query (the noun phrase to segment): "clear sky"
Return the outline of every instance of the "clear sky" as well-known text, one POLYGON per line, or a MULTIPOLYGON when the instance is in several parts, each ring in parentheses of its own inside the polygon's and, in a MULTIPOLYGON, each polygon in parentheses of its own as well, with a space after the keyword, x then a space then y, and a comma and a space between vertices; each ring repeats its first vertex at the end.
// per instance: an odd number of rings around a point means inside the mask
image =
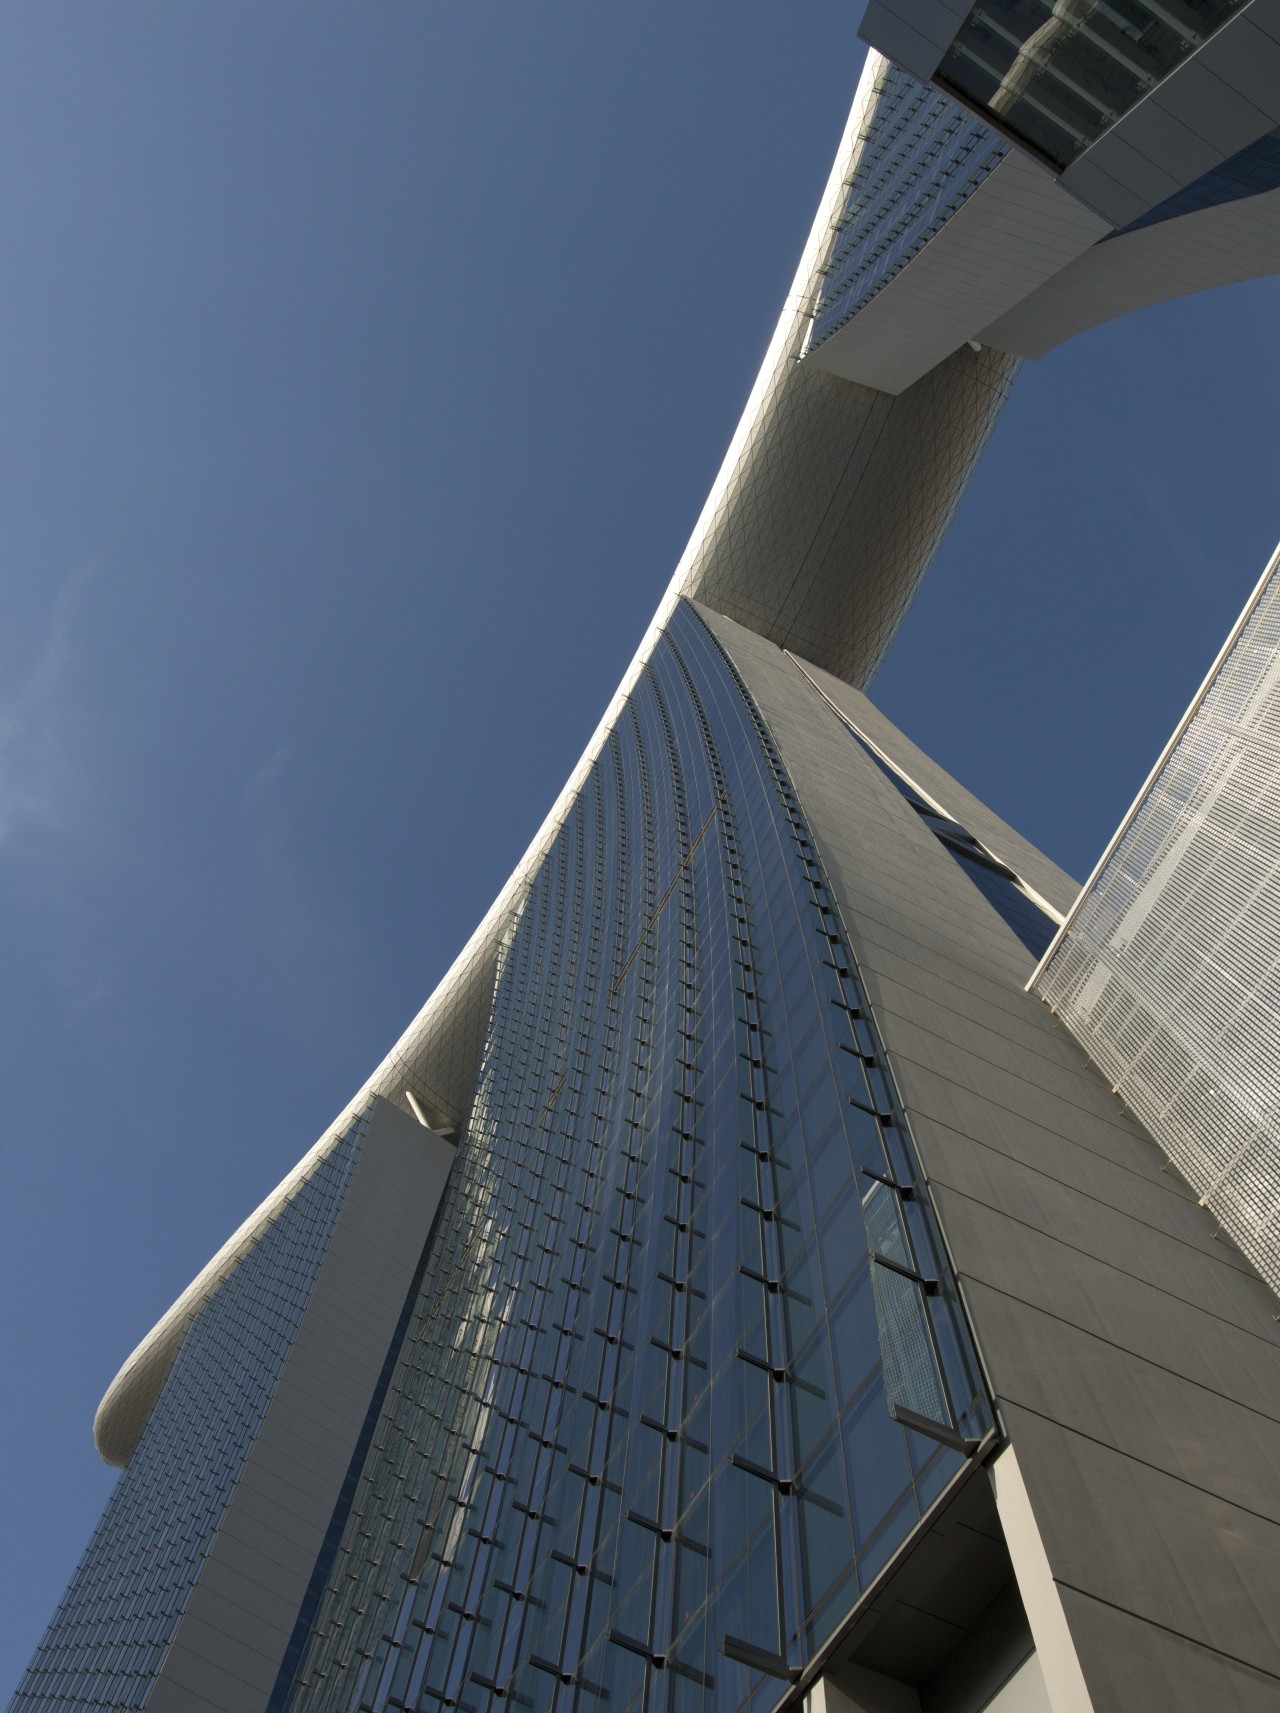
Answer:
MULTIPOLYGON (((590 734, 664 588, 744 402, 824 181, 861 62, 856 4, 751 0, 377 0, 10 0, 0 72, 0 922, 4 1146, 0 1531, 0 1693, 18 1677, 113 1480, 90 1447, 91 1414, 119 1362, 242 1217, 315 1139, 416 1011, 509 872, 590 734)), ((952 532, 873 695, 909 734, 1069 869, 1087 872, 1203 673, 1280 533, 1279 288, 1267 281, 1148 312, 1026 366, 952 532)))

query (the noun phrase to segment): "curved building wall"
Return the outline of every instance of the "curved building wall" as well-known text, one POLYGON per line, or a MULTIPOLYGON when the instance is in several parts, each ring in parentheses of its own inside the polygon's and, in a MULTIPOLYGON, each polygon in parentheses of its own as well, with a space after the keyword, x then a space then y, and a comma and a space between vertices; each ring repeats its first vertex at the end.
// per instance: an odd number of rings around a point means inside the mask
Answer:
POLYGON ((364 1138, 362 1119, 351 1128, 193 1317, 167 1371, 167 1381, 97 1528, 11 1705, 11 1713, 49 1713, 72 1706, 130 1709, 143 1706, 186 1607, 274 1388, 321 1264, 364 1138))
MULTIPOLYGON (((827 371, 805 356, 830 280, 841 273, 841 247, 851 219, 851 185, 883 200, 882 225, 901 213, 877 182, 886 140, 901 124, 902 81, 878 54, 868 56, 845 134, 782 317, 728 454, 668 593, 706 604, 859 687, 869 682, 885 656, 983 450, 1018 369, 1017 358, 961 344, 910 388, 895 395, 827 371)), ((969 148, 969 126, 933 143, 942 157, 893 167, 934 176, 945 194, 951 155, 969 148)), ((883 282, 889 262, 881 255, 873 276, 883 282)))
POLYGON ((1017 367, 1016 358, 963 347, 898 398, 799 361, 811 328, 815 295, 847 214, 848 184, 878 126, 894 116, 883 104, 885 61, 871 53, 781 317, 715 482, 652 623, 581 759, 516 870, 434 993, 326 1134, 204 1269, 126 1360, 103 1401, 95 1431, 101 1450, 113 1461, 125 1461, 158 1395, 187 1325, 221 1279, 375 1093, 446 1132, 462 1124, 471 1101, 502 958, 532 877, 564 824, 681 598, 696 599, 854 683, 865 683, 883 659, 989 436, 1017 367))
POLYGON ((897 397, 789 358, 778 369, 719 506, 689 567, 681 592, 805 657, 855 686, 866 685, 884 658, 952 517, 1010 389, 1019 361, 1001 352, 962 347, 897 397))
POLYGON ((862 144, 848 180, 847 194, 830 257, 823 266, 808 349, 814 349, 862 310, 947 222, 1011 149, 1011 144, 945 94, 878 56, 873 56, 875 102, 865 125, 862 144))
POLYGON ((703 621, 681 606, 533 882, 502 973, 474 1111, 462 1137, 415 1315, 289 1706, 312 1710, 437 1705, 550 1707, 567 1683, 582 1706, 621 1712, 670 1687, 675 1705, 767 1708, 822 1645, 959 1470, 991 1422, 894 1091, 819 860, 767 728, 703 621))
MULTIPOLYGON (((99 1412, 99 1442, 113 1459, 129 1455, 193 1314, 374 1093, 445 1132, 458 1128, 468 1111, 502 960, 530 880, 560 831, 681 597, 694 599, 856 686, 870 679, 893 639, 986 442, 1022 355, 1037 353, 1083 327, 1150 301, 1280 267, 1280 191, 1266 191, 1129 231, 1100 244, 1108 223, 1018 150, 1006 152, 979 125, 951 129, 951 105, 872 52, 786 304, 716 481, 649 631, 565 788, 503 891, 426 1005, 323 1138, 196 1279, 126 1362, 99 1412), (841 284, 874 298, 843 325, 841 284), (894 139, 905 117, 924 128, 904 154, 894 139), (935 204, 951 211, 936 233, 935 204), (815 319, 831 336, 812 344, 815 319), (847 378, 874 372, 882 386, 847 378)), ((1195 58, 1216 54, 1219 75, 1272 39, 1254 26, 1256 3, 1195 58)), ((1224 133, 1264 129, 1266 115, 1239 98, 1224 133)), ((1193 87, 1190 66, 1170 80, 1169 100, 1193 87)))

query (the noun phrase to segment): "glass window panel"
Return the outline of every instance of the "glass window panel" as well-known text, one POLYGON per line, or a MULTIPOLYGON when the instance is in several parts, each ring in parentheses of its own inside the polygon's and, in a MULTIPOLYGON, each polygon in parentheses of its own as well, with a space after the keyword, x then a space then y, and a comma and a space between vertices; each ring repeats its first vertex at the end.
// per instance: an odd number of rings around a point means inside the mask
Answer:
POLYGON ((1105 6, 1083 0, 982 0, 971 10, 938 69, 937 80, 956 90, 1001 126, 1042 153, 1059 168, 1065 167, 1210 37, 1245 0, 1197 0, 1193 6, 1178 0, 1109 0, 1105 6))
POLYGON ((894 1507, 912 1478, 903 1429, 890 1418, 881 1379, 878 1375, 848 1412, 842 1427, 856 1544, 860 1549, 894 1507))
POLYGON ((800 1518, 799 1532, 804 1609, 807 1614, 815 1609, 829 1588, 850 1567, 852 1543, 845 1506, 845 1498, 838 1442, 833 1440, 819 1457, 804 1469, 801 1495, 798 1501, 800 1518))

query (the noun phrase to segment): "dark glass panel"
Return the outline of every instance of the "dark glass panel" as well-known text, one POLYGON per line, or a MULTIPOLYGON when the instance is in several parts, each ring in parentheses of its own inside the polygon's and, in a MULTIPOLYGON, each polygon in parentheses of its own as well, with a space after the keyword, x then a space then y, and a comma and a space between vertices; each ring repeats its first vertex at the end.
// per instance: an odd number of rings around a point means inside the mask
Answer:
POLYGON ((1063 169, 1206 41, 1247 0, 982 0, 971 10, 939 66, 936 80, 950 87, 997 124, 1063 169))

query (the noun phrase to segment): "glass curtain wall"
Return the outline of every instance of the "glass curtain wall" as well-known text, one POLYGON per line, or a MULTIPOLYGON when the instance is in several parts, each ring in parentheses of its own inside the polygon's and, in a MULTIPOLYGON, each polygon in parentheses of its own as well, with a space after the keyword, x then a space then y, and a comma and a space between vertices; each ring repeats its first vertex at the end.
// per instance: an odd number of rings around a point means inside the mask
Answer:
POLYGON ((1246 0, 980 0, 969 13, 936 72, 936 79, 1061 169, 1067 166, 1192 54, 1244 4, 1246 0))
POLYGON ((772 1707, 945 1486, 991 1422, 895 1095, 818 857, 771 739, 736 674, 691 607, 679 609, 531 886, 503 961, 477 1093, 441 1210, 421 1292, 290 1701, 290 1709, 579 1709, 772 1707))
POLYGON ((238 1479, 309 1298, 364 1140, 368 1117, 360 1117, 192 1320, 146 1427, 10 1706, 10 1713, 52 1713, 71 1707, 136 1709, 144 1705, 238 1479))

